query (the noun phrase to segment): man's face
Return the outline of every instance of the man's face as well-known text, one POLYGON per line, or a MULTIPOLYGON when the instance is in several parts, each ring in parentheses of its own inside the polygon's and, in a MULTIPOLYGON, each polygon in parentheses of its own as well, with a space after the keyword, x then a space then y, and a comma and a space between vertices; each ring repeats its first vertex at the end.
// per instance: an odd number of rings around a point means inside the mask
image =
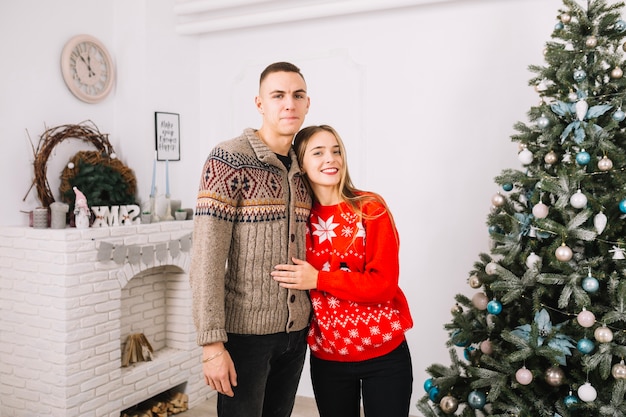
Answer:
POLYGON ((302 77, 297 73, 291 72, 275 72, 268 75, 261 84, 259 94, 255 99, 256 106, 263 117, 263 124, 264 128, 280 136, 293 136, 298 132, 302 125, 309 108, 310 100, 306 92, 306 84, 302 77))

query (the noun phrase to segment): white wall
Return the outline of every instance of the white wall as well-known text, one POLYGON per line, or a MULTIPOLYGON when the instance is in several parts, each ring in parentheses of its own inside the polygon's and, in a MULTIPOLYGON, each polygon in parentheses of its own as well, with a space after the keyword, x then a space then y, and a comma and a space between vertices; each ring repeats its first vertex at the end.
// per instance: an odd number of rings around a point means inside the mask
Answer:
MULTIPOLYGON (((253 103, 260 71, 272 61, 289 60, 300 66, 307 80, 312 103, 306 124, 329 123, 337 128, 346 142, 353 178, 358 186, 381 193, 393 209, 401 237, 401 284, 410 301, 416 327, 407 334, 414 358, 414 403, 423 393, 424 369, 433 362, 449 363, 443 324, 449 320, 454 293, 471 293, 465 279, 479 253, 487 249, 486 217, 492 196, 497 190, 492 180, 503 168, 520 167, 516 157, 517 146, 509 142, 513 127, 539 99, 528 84, 528 64, 542 64, 542 50, 554 26, 561 2, 556 0, 468 0, 444 2, 389 11, 282 24, 195 36, 183 36, 175 34, 174 0, 119 0, 109 3, 93 0, 60 0, 53 2, 22 0, 0 5, 0 140, 5 151, 0 176, 4 181, 0 225, 25 225, 27 217, 20 210, 29 211, 38 205, 34 191, 22 202, 32 180, 32 154, 25 131, 35 144, 43 128, 92 119, 102 131, 111 133, 111 140, 122 160, 136 172, 141 200, 148 197, 154 144, 153 111, 177 112, 181 115, 181 161, 170 164, 172 194, 187 206, 193 204, 201 166, 209 150, 219 141, 233 137, 245 127, 258 127, 260 120, 253 103), (69 36, 84 32, 97 36, 110 48, 120 73, 114 95, 96 106, 81 103, 64 86, 59 67, 60 50, 69 36)), ((48 176, 56 195, 57 177, 68 156, 82 148, 73 144, 50 158, 48 176)), ((307 372, 300 387, 301 395, 312 395, 307 372)), ((159 164, 159 183, 163 187, 164 165, 159 164)))

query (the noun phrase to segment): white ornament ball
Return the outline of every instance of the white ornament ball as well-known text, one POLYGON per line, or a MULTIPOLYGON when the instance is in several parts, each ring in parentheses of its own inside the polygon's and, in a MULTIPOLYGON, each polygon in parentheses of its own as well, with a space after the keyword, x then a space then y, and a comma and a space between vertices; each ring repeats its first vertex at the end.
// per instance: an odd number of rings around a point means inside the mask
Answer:
POLYGON ((570 198, 570 203, 574 208, 581 209, 587 206, 587 202, 588 202, 587 198, 584 193, 582 193, 580 189, 577 192, 573 194, 570 198))
POLYGON ((598 342, 603 343, 610 343, 613 339, 613 335, 614 337, 612 330, 605 326, 601 326, 601 327, 596 328, 594 332, 594 337, 598 342))
POLYGON ((563 244, 561 246, 556 249, 555 254, 556 258, 560 261, 563 262, 567 262, 571 260, 573 256, 573 251, 567 245, 563 244))
POLYGON ((588 382, 586 382, 578 388, 577 392, 578 396, 582 401, 586 402, 590 402, 594 401, 597 397, 597 392, 593 386, 588 382))
POLYGON ((603 156, 603 158, 599 161, 597 165, 599 170, 602 171, 608 171, 612 169, 613 167, 613 162, 607 156, 603 156))
POLYGON ((111 159, 116 159, 117 157, 116 153, 111 153, 110 156, 111 159))
POLYGON ((67 165, 68 168, 70 169, 74 169, 75 165, 73 162, 69 162, 67 165))
POLYGON ((517 381, 518 382, 523 385, 527 385, 531 383, 533 379, 533 377, 532 372, 527 369, 526 367, 523 367, 516 371, 515 377, 517 381))
POLYGON ((527 149, 525 149, 518 153, 518 159, 523 165, 527 165, 531 163, 533 161, 533 157, 534 157, 533 153, 527 149))
POLYGON ((480 292, 475 294, 472 298, 472 304, 479 310, 486 310, 489 300, 486 294, 480 292))
POLYGON ((485 271, 488 275, 492 275, 496 274, 497 263, 493 262, 489 262, 485 267, 485 271))
POLYGON ((531 268, 541 260, 541 257, 537 255, 533 252, 531 252, 527 258, 525 262, 526 266, 530 269, 531 268))
POLYGON ((618 79, 622 78, 623 74, 622 68, 616 67, 611 71, 610 77, 614 79, 618 79))
POLYGON ((592 327, 595 323, 595 315, 591 312, 585 309, 583 309, 577 316, 577 322, 583 327, 587 328, 592 327))
POLYGON ((549 207, 545 204, 541 202, 540 202, 533 206, 532 213, 536 218, 541 219, 546 218, 548 215, 549 211, 549 207))

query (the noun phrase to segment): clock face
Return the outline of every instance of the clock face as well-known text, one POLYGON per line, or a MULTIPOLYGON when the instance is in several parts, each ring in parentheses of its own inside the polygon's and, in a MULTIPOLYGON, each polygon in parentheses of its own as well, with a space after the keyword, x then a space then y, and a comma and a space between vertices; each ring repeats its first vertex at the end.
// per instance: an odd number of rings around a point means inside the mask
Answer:
POLYGON ((114 83, 115 73, 112 60, 103 44, 94 37, 87 35, 78 35, 68 41, 63 50, 61 60, 61 65, 64 81, 71 92, 82 101, 89 103, 96 103, 104 99, 111 91, 114 83))

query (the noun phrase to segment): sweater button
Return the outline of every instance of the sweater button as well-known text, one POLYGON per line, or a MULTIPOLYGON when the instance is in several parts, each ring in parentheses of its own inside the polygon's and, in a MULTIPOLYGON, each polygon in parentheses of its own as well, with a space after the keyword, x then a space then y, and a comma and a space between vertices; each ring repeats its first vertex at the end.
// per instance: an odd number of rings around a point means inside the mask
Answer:
POLYGON ((288 328, 292 328, 294 324, 294 322, 292 321, 288 324, 288 328))
POLYGON ((290 298, 290 302, 293 303, 295 302, 296 298, 296 296, 292 294, 290 298))
POLYGON ((291 234, 291 242, 293 243, 295 240, 295 234, 291 234))

